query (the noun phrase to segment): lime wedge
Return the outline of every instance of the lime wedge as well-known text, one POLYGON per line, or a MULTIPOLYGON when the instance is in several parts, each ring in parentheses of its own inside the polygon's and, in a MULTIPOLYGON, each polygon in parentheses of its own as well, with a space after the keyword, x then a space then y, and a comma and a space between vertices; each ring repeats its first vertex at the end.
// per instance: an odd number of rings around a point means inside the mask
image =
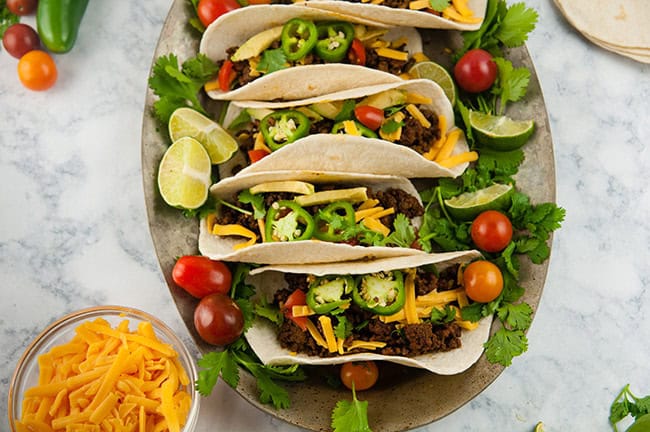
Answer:
POLYGON ((444 201, 447 210, 452 217, 461 220, 472 220, 480 213, 487 210, 507 210, 511 203, 511 196, 514 191, 513 185, 495 184, 486 188, 471 192, 467 192, 444 201))
POLYGON ((543 422, 538 422, 536 426, 535 427, 534 432, 544 432, 543 422))
POLYGON ((456 90, 454 82, 452 78, 445 68, 438 64, 430 61, 424 61, 415 64, 408 72, 411 77, 415 79, 420 78, 424 78, 429 79, 437 83, 443 90, 450 102, 454 105, 455 101, 456 90))
POLYGON ((158 186, 161 194, 166 203, 172 206, 190 209, 198 208, 207 200, 208 192, 211 182, 211 171, 212 167, 209 155, 204 147, 196 140, 190 137, 182 137, 171 145, 165 153, 159 165, 158 178, 158 186))
POLYGON ((526 143, 534 131, 534 120, 520 121, 514 120, 505 116, 495 116, 476 111, 471 111, 469 117, 471 126, 475 137, 479 143, 496 150, 506 151, 518 149, 526 143))
POLYGON ((183 137, 191 137, 199 141, 206 149, 210 157, 212 164, 219 164, 228 160, 238 150, 238 145, 235 139, 224 129, 217 123, 206 117, 200 113, 190 108, 183 107, 175 110, 171 115, 168 126, 171 139, 174 142, 183 137))

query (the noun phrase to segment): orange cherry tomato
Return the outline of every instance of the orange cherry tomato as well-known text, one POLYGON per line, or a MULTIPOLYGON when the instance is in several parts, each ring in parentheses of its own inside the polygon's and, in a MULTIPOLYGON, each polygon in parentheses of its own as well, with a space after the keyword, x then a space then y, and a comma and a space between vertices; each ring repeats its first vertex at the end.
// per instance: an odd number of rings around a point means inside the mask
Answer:
POLYGON ((362 361, 358 362, 349 362, 342 365, 340 373, 340 377, 343 384, 351 390, 354 384, 355 391, 359 391, 366 390, 374 386, 378 379, 379 374, 377 364, 373 361, 362 361))
POLYGON ((49 54, 40 50, 33 50, 23 55, 20 59, 17 67, 19 79, 25 87, 31 90, 40 91, 46 90, 53 86, 57 79, 57 70, 55 62, 49 54))
POLYGON ((479 260, 471 263, 463 270, 463 283, 467 296, 476 302, 485 303, 492 301, 498 297, 504 288, 503 276, 499 268, 494 264, 485 260, 479 260))

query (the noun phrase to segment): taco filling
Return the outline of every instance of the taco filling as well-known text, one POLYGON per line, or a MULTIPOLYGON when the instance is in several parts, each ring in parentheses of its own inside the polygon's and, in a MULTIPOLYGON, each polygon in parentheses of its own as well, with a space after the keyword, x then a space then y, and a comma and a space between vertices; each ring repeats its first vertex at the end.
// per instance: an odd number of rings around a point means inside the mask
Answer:
MULTIPOLYGON (((237 140, 242 154, 247 156, 247 163, 251 164, 259 158, 258 152, 268 154, 308 135, 319 134, 346 134, 381 139, 410 148, 431 161, 437 154, 432 151, 436 146, 440 147, 446 134, 446 120, 442 114, 438 115, 422 105, 431 103, 430 98, 401 89, 391 89, 370 96, 343 100, 318 102, 307 105, 278 110, 263 108, 245 108, 239 114, 227 127, 237 140)), ((450 136, 459 133, 451 131, 450 136)))
POLYGON ((223 200, 218 201, 217 212, 207 217, 207 230, 214 235, 244 237, 249 241, 235 245, 237 249, 261 243, 313 240, 354 245, 411 247, 416 238, 416 230, 411 220, 424 214, 424 210, 417 198, 400 189, 394 188, 374 191, 370 188, 356 185, 339 185, 335 188, 327 185, 317 185, 300 181, 273 181, 259 184, 239 192, 230 203, 223 200))
POLYGON ((395 9, 405 9, 415 11, 420 11, 423 13, 428 13, 439 16, 443 18, 462 23, 475 24, 482 22, 482 18, 476 16, 467 3, 467 0, 454 0, 436 9, 432 9, 433 3, 429 0, 342 0, 348 2, 369 4, 382 6, 395 9))
POLYGON ((405 37, 394 41, 382 39, 388 30, 340 21, 316 21, 300 18, 293 18, 283 25, 271 28, 254 35, 241 45, 231 47, 226 50, 226 58, 217 62, 219 69, 218 78, 206 84, 205 91, 220 90, 224 92, 241 87, 264 75, 294 66, 331 63, 342 63, 364 66, 397 75, 406 74, 414 62, 405 48, 408 42, 405 37))
POLYGON ((360 275, 334 275, 317 277, 309 274, 284 273, 286 287, 274 292, 272 305, 280 310, 285 318, 279 326, 277 336, 280 345, 290 352, 322 357, 326 357, 363 352, 371 352, 385 355, 410 357, 461 348, 461 329, 476 329, 477 324, 461 320, 460 309, 470 303, 458 281, 459 264, 454 264, 439 272, 432 264, 412 269, 385 271, 360 275))

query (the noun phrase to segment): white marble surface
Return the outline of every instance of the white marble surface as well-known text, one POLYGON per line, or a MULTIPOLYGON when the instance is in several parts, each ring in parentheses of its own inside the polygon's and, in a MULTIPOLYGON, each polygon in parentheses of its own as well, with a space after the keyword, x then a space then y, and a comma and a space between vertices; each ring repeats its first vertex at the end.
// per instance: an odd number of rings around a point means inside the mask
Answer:
MULTIPOLYGON (((529 334, 530 349, 478 397, 451 415, 418 431, 531 431, 536 422, 543 419, 549 431, 606 431, 609 405, 622 386, 629 381, 639 394, 650 394, 648 367, 650 331, 650 252, 649 191, 646 178, 649 166, 650 67, 592 46, 568 27, 550 0, 526 0, 542 17, 528 44, 544 91, 555 144, 558 201, 567 211, 567 219, 555 238, 547 283, 537 315, 529 334)), ((46 324, 68 312, 96 304, 123 304, 155 313, 189 339, 161 276, 148 230, 140 172, 140 131, 144 98, 151 57, 171 0, 142 1, 91 1, 74 50, 56 58, 60 76, 55 88, 41 94, 25 90, 15 75, 16 60, 3 51, 0 55, 0 267, 3 297, 0 307, 0 394, 5 405, 11 374, 26 345, 46 324)), ((220 383, 212 397, 203 400, 198 431, 299 430, 252 407, 228 387, 220 383)), ((8 430, 7 416, 2 409, 0 431, 8 430)))

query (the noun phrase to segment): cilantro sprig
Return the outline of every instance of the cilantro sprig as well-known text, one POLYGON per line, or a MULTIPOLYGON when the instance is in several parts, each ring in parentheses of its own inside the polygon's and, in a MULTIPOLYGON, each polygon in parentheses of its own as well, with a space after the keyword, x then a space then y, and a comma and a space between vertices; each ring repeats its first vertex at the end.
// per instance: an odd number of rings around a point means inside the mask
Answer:
POLYGON ((357 399, 355 391, 353 387, 352 392, 352 401, 344 400, 339 400, 331 414, 331 425, 333 432, 347 432, 351 431, 358 432, 372 432, 369 425, 367 411, 368 405, 368 401, 361 401, 357 399))
POLYGON ((647 430, 650 426, 650 395, 642 397, 638 397, 630 391, 630 385, 626 384, 614 400, 610 407, 609 421, 614 432, 618 432, 617 424, 625 418, 629 416, 634 417, 635 421, 627 431, 642 431, 647 430))
POLYGON ((8 27, 19 22, 19 16, 12 13, 8 8, 5 1, 0 1, 0 38, 4 37, 4 34, 8 27))

